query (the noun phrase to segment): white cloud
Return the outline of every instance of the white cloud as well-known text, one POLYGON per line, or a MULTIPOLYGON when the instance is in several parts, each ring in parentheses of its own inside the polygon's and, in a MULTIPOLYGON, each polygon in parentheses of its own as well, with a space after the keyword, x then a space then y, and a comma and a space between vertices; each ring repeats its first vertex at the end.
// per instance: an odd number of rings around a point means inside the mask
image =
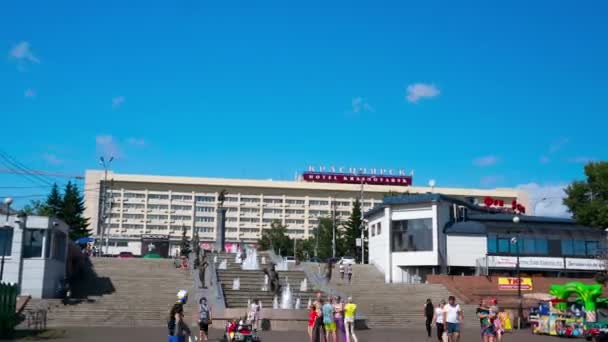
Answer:
POLYGON ((112 98, 112 107, 113 109, 117 109, 123 105, 126 100, 124 96, 119 96, 112 98))
POLYGON ((29 88, 25 90, 24 95, 25 98, 34 98, 36 97, 36 93, 33 89, 29 88))
POLYGON ((146 145, 146 141, 142 138, 136 138, 132 137, 128 139, 127 140, 128 144, 135 146, 137 146, 142 147, 146 145))
POLYGON ((413 103, 417 103, 420 99, 429 98, 434 98, 440 94, 440 90, 436 86, 432 84, 417 83, 408 86, 406 90, 407 93, 406 98, 408 102, 413 103))
POLYGON ((485 156, 477 158, 473 160, 473 165, 480 167, 485 167, 492 166, 498 163, 499 159, 498 157, 491 155, 487 156, 485 156))
POLYGON ((118 143, 113 136, 109 135, 98 135, 96 138, 96 148, 98 156, 103 156, 104 158, 108 158, 112 157, 117 158, 121 158, 122 154, 120 147, 118 143))
POLYGON ((531 208, 536 216, 543 216, 569 218, 572 217, 567 208, 563 203, 563 199, 566 195, 564 191, 566 185, 541 185, 537 183, 529 183, 516 186, 519 189, 525 191, 528 193, 531 208))
POLYGON ((569 143, 569 139, 567 138, 561 138, 561 139, 551 144, 549 148, 549 153, 552 154, 556 153, 557 152, 563 148, 563 146, 564 146, 569 143))
POLYGON ((16 61, 19 71, 25 71, 26 67, 30 64, 40 64, 40 59, 36 56, 35 56, 30 47, 30 43, 26 41, 22 41, 9 50, 9 58, 16 61))
POLYGON ((43 155, 43 159, 50 164, 54 165, 58 165, 63 163, 63 161, 54 154, 50 153, 44 153, 43 155))
POLYGON ((569 157, 568 162, 573 163, 577 163, 586 164, 595 160, 595 158, 583 156, 580 156, 576 157, 570 158, 569 157))
POLYGON ((360 97, 356 97, 354 98, 353 98, 351 103, 352 105, 352 112, 354 113, 367 112, 375 112, 375 110, 364 98, 360 97))
POLYGON ((500 175, 492 175, 490 176, 485 176, 480 179, 480 184, 485 187, 489 187, 497 185, 499 183, 504 181, 504 177, 500 175))

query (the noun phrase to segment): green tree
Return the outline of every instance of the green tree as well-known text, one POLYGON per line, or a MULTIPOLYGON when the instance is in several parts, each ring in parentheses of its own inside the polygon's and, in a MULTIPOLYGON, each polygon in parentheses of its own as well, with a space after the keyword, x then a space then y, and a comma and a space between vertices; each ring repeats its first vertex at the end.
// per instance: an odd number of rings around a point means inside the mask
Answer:
POLYGON ((604 229, 608 227, 608 162, 591 162, 586 165, 584 169, 586 180, 582 181, 576 181, 569 185, 565 190, 567 197, 562 201, 569 209, 572 214, 574 219, 581 224, 604 229))
MULTIPOLYGON (((62 216, 64 205, 64 198, 62 198, 58 185, 55 183, 51 189, 51 190, 42 209, 42 211, 39 215, 47 216, 60 217, 62 216)), ((67 184, 71 186, 70 182, 67 184)), ((69 189, 72 191, 72 188, 69 189)), ((66 188, 67 191, 67 185, 66 188)), ((72 194, 69 195, 72 196, 72 194)))
POLYGON ((258 244, 262 250, 273 250, 276 254, 280 254, 282 256, 287 256, 293 254, 293 242, 291 238, 287 235, 287 227, 283 225, 278 221, 276 221, 271 224, 271 229, 263 229, 261 237, 258 241, 258 244))
MULTIPOLYGON (((89 224, 89 219, 84 217, 84 211, 85 209, 83 196, 80 192, 76 184, 69 182, 66 185, 63 195, 60 208, 57 216, 63 220, 68 226, 70 230, 70 238, 73 240, 83 237, 87 237, 91 235, 91 233, 87 228, 89 224)), ((47 204, 50 210, 54 210, 55 206, 54 202, 49 203, 47 199, 47 204)), ((53 189, 49 198, 53 196, 53 189)))
MULTIPOLYGON (((315 232, 317 236, 313 237, 319 240, 315 242, 315 248, 318 244, 317 253, 318 251, 318 257, 324 260, 329 258, 333 256, 332 250, 333 232, 333 222, 332 218, 320 218, 318 226, 315 232)), ((339 242, 339 230, 336 226, 336 243, 338 248, 339 242)))
POLYGON ((360 248, 356 246, 356 240, 361 237, 361 229, 362 219, 361 204, 358 199, 354 202, 351 214, 348 220, 343 226, 343 238, 341 239, 341 243, 343 252, 343 256, 346 255, 356 257, 360 262, 361 258, 360 248))
POLYGON ((188 257, 192 251, 191 246, 191 244, 187 236, 187 230, 185 226, 183 226, 182 229, 182 237, 180 245, 180 255, 188 257))
POLYGON ((51 216, 51 214, 46 205, 46 203, 39 200, 32 200, 29 204, 25 205, 22 210, 23 213, 27 215, 47 216, 51 216))

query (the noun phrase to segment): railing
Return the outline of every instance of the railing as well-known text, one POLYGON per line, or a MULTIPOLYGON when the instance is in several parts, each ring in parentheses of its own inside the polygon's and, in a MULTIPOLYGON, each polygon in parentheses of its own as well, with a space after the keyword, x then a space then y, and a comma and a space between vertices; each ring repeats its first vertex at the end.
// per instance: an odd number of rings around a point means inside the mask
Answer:
POLYGON ((0 283, 0 338, 11 337, 14 331, 15 326, 19 323, 19 319, 16 313, 16 304, 18 293, 18 285, 14 284, 13 285, 0 283))
MULTIPOLYGON (((214 298, 207 298, 208 302, 212 305, 214 309, 224 309, 226 305, 225 298, 221 283, 217 274, 217 268, 214 262, 211 259, 208 263, 207 268, 205 272, 205 282, 209 283, 209 287, 213 293, 214 298)), ((203 288, 207 284, 202 284, 199 275, 199 270, 194 268, 193 261, 194 255, 190 259, 189 264, 194 285, 195 289, 199 289, 203 288)), ((199 290, 197 296, 197 303, 202 295, 202 291, 199 290)))

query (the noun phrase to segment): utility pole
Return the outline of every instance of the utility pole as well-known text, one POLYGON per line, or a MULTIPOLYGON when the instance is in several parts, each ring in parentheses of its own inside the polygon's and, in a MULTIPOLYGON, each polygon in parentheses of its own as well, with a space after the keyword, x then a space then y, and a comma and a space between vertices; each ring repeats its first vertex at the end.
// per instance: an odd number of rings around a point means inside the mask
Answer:
POLYGON ((332 256, 335 260, 336 256, 336 200, 334 196, 331 203, 332 207, 332 256))
POLYGON ((101 208, 99 217, 98 222, 98 231, 100 231, 100 239, 101 243, 100 248, 101 253, 103 254, 104 237, 105 237, 106 253, 107 255, 108 249, 108 238, 105 231, 108 225, 107 221, 109 217, 107 209, 108 207, 107 203, 108 199, 107 193, 108 189, 108 170, 111 164, 115 157, 110 157, 107 162, 103 156, 98 159, 100 164, 104 169, 104 178, 103 183, 100 187, 101 195, 101 208))

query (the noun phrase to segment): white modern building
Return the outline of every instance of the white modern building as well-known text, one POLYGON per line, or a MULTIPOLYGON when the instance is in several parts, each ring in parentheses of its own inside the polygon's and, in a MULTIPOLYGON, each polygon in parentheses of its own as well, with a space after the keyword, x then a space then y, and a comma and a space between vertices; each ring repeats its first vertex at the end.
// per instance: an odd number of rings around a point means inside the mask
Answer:
POLYGON ((231 242, 254 242, 259 238, 263 229, 269 228, 272 222, 279 221, 288 227, 288 232, 292 237, 307 238, 317 226, 319 218, 334 215, 339 223, 347 220, 355 200, 362 198, 362 210, 366 211, 381 203, 383 198, 390 193, 424 193, 432 191, 456 197, 464 201, 479 202, 489 197, 496 199, 497 203, 507 206, 514 200, 527 205, 526 193, 513 189, 497 189, 489 190, 475 189, 419 187, 400 184, 381 185, 332 183, 336 175, 318 176, 322 182, 306 181, 306 177, 299 181, 281 181, 139 175, 138 175, 91 170, 86 172, 85 193, 86 216, 91 218, 91 226, 99 237, 103 229, 109 240, 108 254, 116 254, 121 251, 130 251, 137 255, 141 253, 141 235, 169 236, 172 241, 178 242, 185 227, 190 237, 196 229, 202 241, 214 242, 219 195, 222 190, 227 190, 224 207, 228 208, 226 223, 226 241, 231 242), (100 216, 106 216, 105 224, 99 220, 100 216), (103 200, 104 189, 107 189, 106 201, 103 200))
POLYGON ((510 213, 502 208, 478 206, 452 197, 434 193, 387 197, 382 204, 365 213, 367 222, 369 245, 369 262, 383 272, 387 283, 408 283, 424 281, 428 274, 478 274, 513 273, 518 262, 522 271, 536 274, 582 276, 586 273, 607 269, 603 259, 597 259, 605 240, 603 231, 579 225, 569 219, 549 218, 510 213))
POLYGON ((65 279, 69 239, 68 234, 69 228, 63 221, 48 217, 36 216, 0 215, 0 257, 4 261, 1 280, 3 282, 19 284, 21 295, 30 295, 34 298, 56 298, 58 286, 65 279))

